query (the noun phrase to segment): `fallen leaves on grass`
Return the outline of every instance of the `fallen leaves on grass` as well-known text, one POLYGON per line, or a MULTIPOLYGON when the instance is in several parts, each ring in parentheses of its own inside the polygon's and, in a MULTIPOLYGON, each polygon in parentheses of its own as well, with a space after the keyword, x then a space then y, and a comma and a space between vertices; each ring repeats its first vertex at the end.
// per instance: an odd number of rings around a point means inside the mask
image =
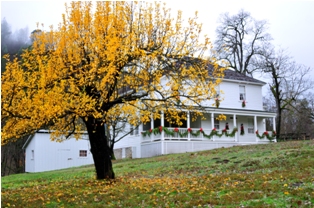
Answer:
MULTIPOLYGON (((313 159, 313 151, 308 150, 300 153, 295 157, 289 159, 281 156, 295 147, 298 143, 294 144, 285 144, 281 147, 283 152, 276 152, 276 158, 264 157, 270 159, 252 158, 246 159, 241 156, 241 151, 245 152, 245 158, 247 150, 242 148, 224 149, 219 155, 209 154, 205 152, 195 154, 192 160, 189 154, 166 160, 166 157, 156 159, 155 163, 151 164, 146 160, 134 160, 124 164, 117 163, 122 169, 126 166, 149 165, 154 165, 155 171, 143 171, 141 166, 138 170, 126 171, 124 175, 120 174, 115 180, 107 181, 96 180, 92 177, 61 177, 54 179, 42 179, 26 181, 20 186, 2 188, 2 207, 146 207, 209 207, 213 206, 252 207, 311 207, 314 203, 314 178, 313 159), (238 151, 236 159, 245 160, 239 164, 227 163, 216 164, 213 157, 220 157, 233 158, 225 152, 230 150, 238 151), (171 164, 172 168, 164 166, 172 161, 176 161, 177 165, 171 164), (205 161, 213 166, 206 167, 205 161), (157 160, 162 167, 158 167, 157 160)), ((255 150, 259 155, 263 155, 259 150, 255 150)), ((280 148, 275 146, 272 148, 280 148)))

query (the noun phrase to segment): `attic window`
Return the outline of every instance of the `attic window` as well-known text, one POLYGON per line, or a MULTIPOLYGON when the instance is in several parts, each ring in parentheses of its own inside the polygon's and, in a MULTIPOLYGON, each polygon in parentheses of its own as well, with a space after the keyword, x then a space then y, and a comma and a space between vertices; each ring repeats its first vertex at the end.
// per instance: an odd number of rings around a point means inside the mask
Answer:
POLYGON ((82 157, 87 157, 87 150, 80 150, 79 152, 79 156, 82 157))
POLYGON ((245 86, 240 85, 239 88, 239 99, 241 100, 245 100, 246 98, 245 90, 245 86))

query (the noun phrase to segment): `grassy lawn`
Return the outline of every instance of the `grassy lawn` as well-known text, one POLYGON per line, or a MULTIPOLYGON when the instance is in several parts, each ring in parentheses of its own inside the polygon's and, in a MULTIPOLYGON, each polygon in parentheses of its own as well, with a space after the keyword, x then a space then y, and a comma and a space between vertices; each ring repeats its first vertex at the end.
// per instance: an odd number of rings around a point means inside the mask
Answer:
POLYGON ((39 173, 26 173, 2 177, 2 186, 1 207, 118 207, 242 207, 314 207, 314 140, 272 143, 264 145, 240 146, 193 153, 177 154, 141 159, 127 159, 114 161, 114 168, 117 178, 110 181, 99 181, 95 180, 94 166, 89 166, 39 173))

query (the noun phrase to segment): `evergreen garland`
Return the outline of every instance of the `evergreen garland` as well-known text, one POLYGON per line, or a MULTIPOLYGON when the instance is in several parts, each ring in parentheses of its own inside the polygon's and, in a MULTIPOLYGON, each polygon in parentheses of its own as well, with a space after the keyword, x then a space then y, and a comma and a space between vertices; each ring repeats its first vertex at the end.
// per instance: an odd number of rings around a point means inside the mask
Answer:
POLYGON ((206 138, 210 139, 211 138, 214 136, 222 137, 224 135, 228 137, 234 137, 236 132, 239 130, 236 128, 234 128, 232 132, 228 133, 226 129, 223 129, 221 133, 218 133, 218 132, 215 127, 210 134, 206 134, 201 127, 198 131, 194 131, 190 128, 188 128, 184 133, 180 132, 178 128, 176 128, 173 130, 169 130, 168 128, 160 126, 161 127, 159 127, 143 132, 142 133, 143 136, 150 136, 153 132, 154 134, 155 135, 161 133, 163 130, 167 136, 175 136, 176 132, 180 137, 180 138, 185 137, 187 137, 189 133, 194 136, 196 137, 200 135, 201 134, 206 138))
POLYGON ((264 139, 265 137, 269 140, 271 141, 275 139, 276 135, 276 133, 273 129, 272 134, 273 135, 268 135, 270 134, 266 131, 261 135, 259 135, 258 129, 256 132, 256 136, 260 139, 264 139))

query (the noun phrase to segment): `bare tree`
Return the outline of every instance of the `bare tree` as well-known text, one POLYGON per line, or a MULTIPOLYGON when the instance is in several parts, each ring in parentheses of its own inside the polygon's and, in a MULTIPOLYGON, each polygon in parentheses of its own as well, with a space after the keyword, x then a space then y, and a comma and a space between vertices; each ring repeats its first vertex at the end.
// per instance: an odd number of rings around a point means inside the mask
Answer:
POLYGON ((259 63, 263 49, 265 44, 267 45, 272 39, 270 35, 266 32, 268 28, 268 24, 266 20, 260 21, 256 20, 251 17, 250 13, 242 10, 240 10, 238 14, 232 16, 227 13, 222 14, 219 21, 220 25, 216 30, 217 37, 215 43, 215 48, 217 52, 217 58, 227 64, 231 68, 237 72, 250 75, 253 72, 261 68, 259 63))
POLYGON ((284 110, 287 110, 297 102, 295 101, 302 99, 302 97, 309 89, 313 88, 313 80, 310 79, 309 74, 311 69, 303 65, 295 63, 290 56, 288 56, 284 50, 280 50, 276 53, 275 50, 270 50, 268 51, 264 50, 264 63, 260 65, 264 70, 270 81, 269 85, 271 93, 275 99, 277 112, 277 119, 276 124, 277 138, 279 138, 281 131, 282 114, 284 110))
POLYGON ((314 123, 312 118, 311 117, 311 112, 312 110, 308 98, 304 98, 300 100, 298 100, 292 104, 294 105, 289 106, 287 111, 283 111, 282 115, 281 130, 281 136, 282 134, 281 140, 282 138, 293 139, 298 139, 313 138, 314 134, 314 123))

